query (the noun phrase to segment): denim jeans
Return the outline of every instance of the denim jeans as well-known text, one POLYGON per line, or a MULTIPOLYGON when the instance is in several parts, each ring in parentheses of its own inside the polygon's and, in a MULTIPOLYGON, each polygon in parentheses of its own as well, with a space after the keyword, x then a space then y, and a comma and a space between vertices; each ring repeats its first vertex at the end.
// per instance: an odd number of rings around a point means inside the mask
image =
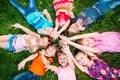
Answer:
POLYGON ((25 71, 27 72, 21 73, 17 75, 13 78, 11 79, 14 80, 40 80, 40 76, 36 75, 29 71, 25 71))
POLYGON ((99 12, 101 16, 102 16, 106 13, 104 12, 111 11, 115 8, 119 6, 120 6, 120 0, 100 0, 93 5, 93 6, 98 9, 99 12))
POLYGON ((17 9, 22 15, 25 19, 26 19, 26 18, 29 13, 38 11, 36 4, 36 0, 30 0, 28 1, 28 5, 29 6, 25 7, 16 2, 16 0, 9 0, 12 5, 16 8, 17 8, 17 9))

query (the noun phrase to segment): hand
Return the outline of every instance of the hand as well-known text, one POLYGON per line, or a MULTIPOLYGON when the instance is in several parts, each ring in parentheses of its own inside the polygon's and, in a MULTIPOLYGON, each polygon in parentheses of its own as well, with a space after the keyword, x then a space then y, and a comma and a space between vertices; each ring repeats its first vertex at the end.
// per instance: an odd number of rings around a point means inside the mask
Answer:
POLYGON ((63 45, 61 50, 65 53, 67 54, 71 52, 70 51, 69 45, 63 45))
POLYGON ((60 35, 61 34, 55 33, 53 35, 53 39, 58 39, 58 38, 60 35))
POLYGON ((53 29, 49 34, 53 39, 57 39, 58 38, 60 34, 53 29))
POLYGON ((72 10, 74 7, 72 3, 68 3, 67 6, 66 4, 67 10, 72 10))
POLYGON ((79 25, 83 25, 84 23, 85 22, 81 19, 78 19, 76 23, 79 25))
POLYGON ((26 62, 24 60, 18 64, 18 70, 20 70, 24 68, 26 62))
POLYGON ((70 39, 63 35, 60 35, 60 39, 62 39, 67 45, 69 43, 70 39))
POLYGON ((76 23, 76 27, 77 25, 80 31, 82 31, 86 29, 82 26, 85 22, 81 19, 78 19, 76 23))
POLYGON ((48 69, 46 70, 50 69, 51 71, 52 72, 53 72, 52 67, 51 65, 47 65, 44 67, 48 69))
POLYGON ((16 24, 10 26, 14 27, 16 30, 16 28, 20 28, 21 25, 18 23, 14 23, 16 24))
POLYGON ((67 45, 67 43, 63 40, 59 40, 59 45, 62 46, 67 45))
POLYGON ((48 13, 47 9, 44 9, 42 13, 45 15, 48 13))

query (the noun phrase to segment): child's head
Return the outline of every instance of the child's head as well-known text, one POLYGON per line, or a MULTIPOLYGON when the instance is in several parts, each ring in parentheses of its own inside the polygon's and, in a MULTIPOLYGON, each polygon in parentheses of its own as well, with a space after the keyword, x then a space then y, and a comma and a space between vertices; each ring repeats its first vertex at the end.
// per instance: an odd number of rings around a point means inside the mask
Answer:
POLYGON ((37 42, 37 44, 41 47, 45 47, 45 48, 52 43, 51 42, 50 39, 51 41, 50 37, 46 36, 45 37, 39 38, 37 42))
POLYGON ((54 57, 56 52, 57 52, 58 48, 57 46, 58 45, 52 44, 51 45, 50 44, 46 50, 46 54, 44 54, 48 57, 54 57))
POLYGON ((58 52, 57 55, 59 64, 63 67, 66 67, 68 64, 68 58, 66 54, 62 52, 58 52))
POLYGON ((94 46, 94 40, 91 38, 85 38, 77 40, 77 44, 78 43, 85 46, 92 47, 94 46))
POLYGON ((81 26, 81 27, 76 24, 78 23, 73 23, 73 25, 72 23, 70 27, 69 25, 68 32, 69 33, 75 33, 75 34, 80 32, 81 31, 85 30, 85 28, 81 26))
POLYGON ((75 56, 76 61, 81 65, 83 66, 87 66, 90 60, 89 56, 83 52, 78 52, 75 56))
POLYGON ((69 25, 68 32, 69 33, 78 33, 80 31, 78 25, 77 27, 75 23, 73 23, 70 27, 69 25))

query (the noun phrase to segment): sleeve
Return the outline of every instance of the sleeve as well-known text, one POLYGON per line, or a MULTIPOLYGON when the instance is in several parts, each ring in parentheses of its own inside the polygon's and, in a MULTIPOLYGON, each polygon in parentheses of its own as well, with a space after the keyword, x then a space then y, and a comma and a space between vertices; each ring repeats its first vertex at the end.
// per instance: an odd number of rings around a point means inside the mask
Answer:
POLYGON ((54 58, 50 58, 46 59, 51 62, 49 63, 53 63, 54 62, 54 58))

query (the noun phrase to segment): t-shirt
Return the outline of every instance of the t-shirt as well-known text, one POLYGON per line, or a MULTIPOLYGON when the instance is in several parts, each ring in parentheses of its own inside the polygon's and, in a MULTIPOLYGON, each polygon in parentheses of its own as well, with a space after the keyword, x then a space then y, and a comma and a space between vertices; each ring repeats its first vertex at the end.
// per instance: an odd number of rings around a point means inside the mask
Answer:
POLYGON ((76 80, 75 70, 69 65, 68 66, 64 68, 60 67, 59 68, 58 72, 54 72, 58 75, 58 80, 76 80))
MULTIPOLYGON (((46 71, 45 64, 43 62, 41 55, 39 55, 33 60, 31 65, 29 65, 29 71, 33 72, 35 74, 40 76, 44 76, 45 74, 45 69, 46 71)), ((53 63, 53 58, 45 58, 52 63, 53 63)))
POLYGON ((29 14, 26 18, 27 22, 33 26, 36 30, 43 30, 47 28, 53 28, 53 23, 48 21, 43 15, 42 12, 33 12, 29 14))

